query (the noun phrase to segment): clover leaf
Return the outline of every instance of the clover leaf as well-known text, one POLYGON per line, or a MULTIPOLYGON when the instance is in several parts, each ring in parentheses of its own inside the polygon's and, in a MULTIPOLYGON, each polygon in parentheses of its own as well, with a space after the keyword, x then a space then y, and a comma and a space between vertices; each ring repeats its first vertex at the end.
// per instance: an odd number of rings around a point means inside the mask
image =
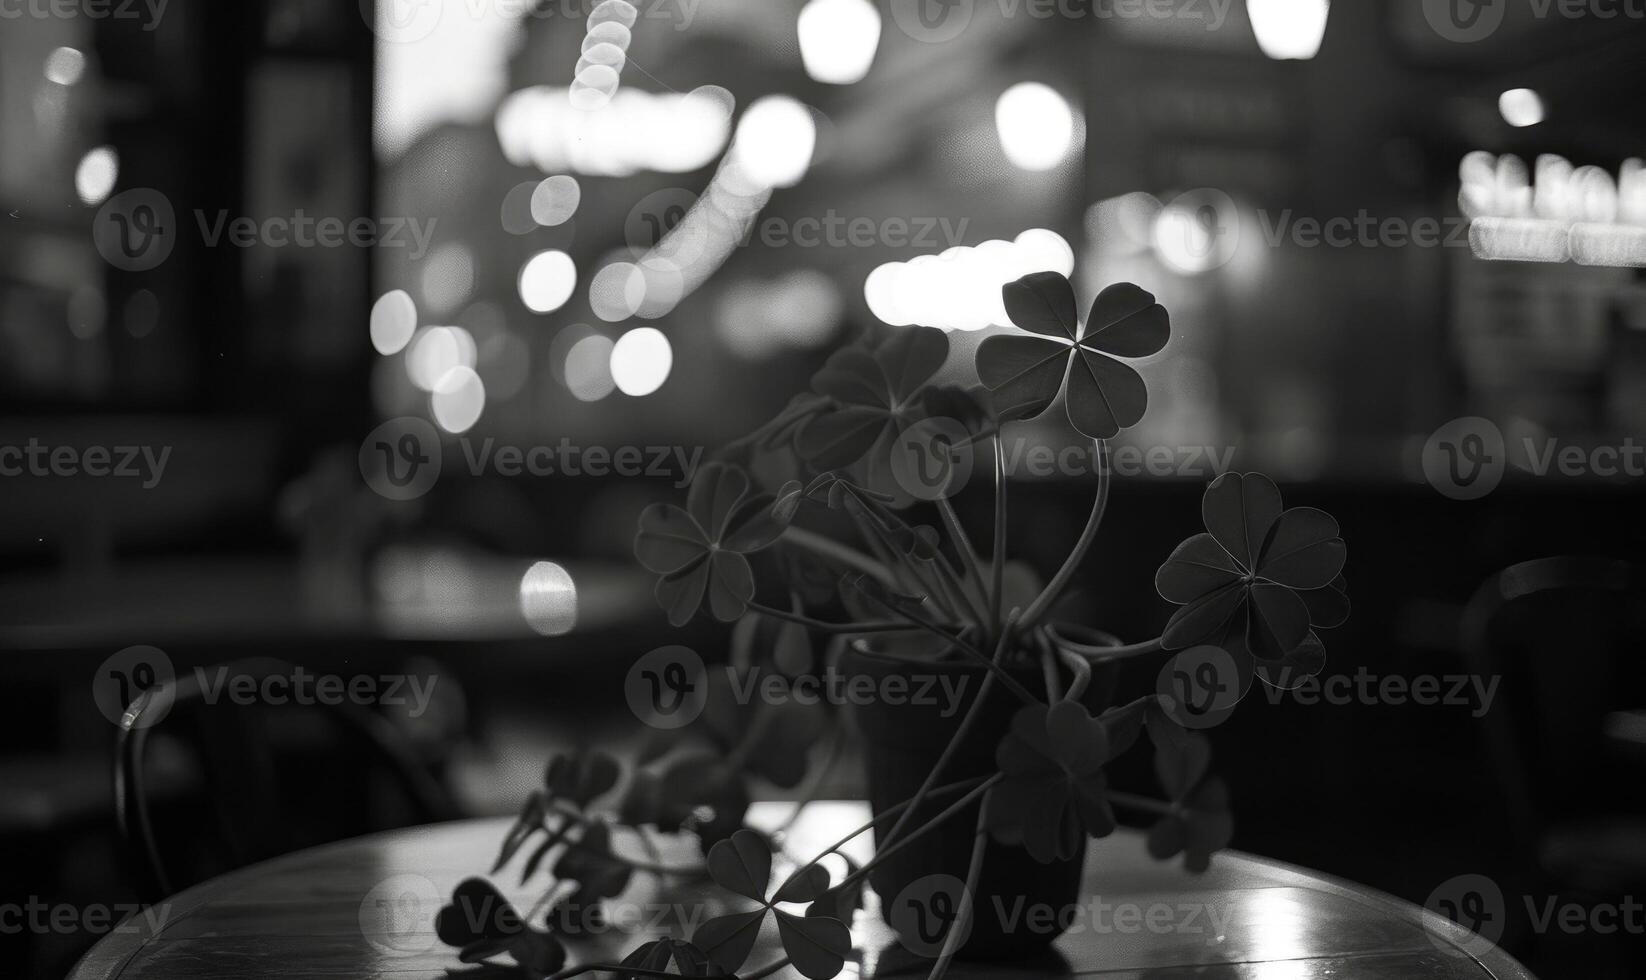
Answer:
POLYGON ((729 623, 743 615, 755 591, 752 569, 746 556, 770 546, 783 533, 785 521, 773 509, 771 496, 751 494, 749 478, 742 469, 719 462, 704 466, 693 480, 686 508, 665 504, 653 504, 642 513, 635 545, 635 554, 644 567, 660 576, 655 595, 674 626, 684 626, 704 605, 717 620, 729 623))
POLYGON ((1029 275, 1002 288, 1008 316, 1017 327, 1040 336, 1002 335, 987 338, 979 347, 975 361, 980 379, 994 394, 1001 417, 1008 420, 1040 417, 1063 391, 1068 417, 1075 429, 1092 439, 1108 439, 1141 420, 1147 408, 1147 388, 1140 374, 1116 358, 1144 358, 1161 352, 1170 338, 1169 316, 1153 295, 1131 283, 1118 283, 1101 291, 1083 328, 1077 317, 1075 296, 1068 278, 1052 271, 1029 275))
POLYGON ((801 456, 818 469, 828 470, 852 466, 876 449, 875 458, 889 454, 890 441, 908 425, 922 417, 919 408, 927 384, 940 369, 949 354, 949 338, 939 330, 917 327, 898 331, 871 353, 859 347, 844 348, 831 357, 813 379, 813 390, 829 399, 828 407, 811 415, 797 433, 795 448, 801 456))
POLYGON ((563 945, 552 935, 530 928, 506 898, 490 883, 478 878, 469 878, 461 882, 454 890, 452 902, 442 908, 436 917, 436 934, 441 941, 460 950, 459 959, 465 963, 478 963, 506 954, 527 970, 539 975, 553 974, 564 965, 566 954, 563 945))
POLYGON ((1279 675, 1279 668, 1318 673, 1325 655, 1310 627, 1331 628, 1347 620, 1349 605, 1340 573, 1347 557, 1336 520, 1313 507, 1283 510, 1280 492, 1273 482, 1259 474, 1228 474, 1213 481, 1203 497, 1203 518, 1207 531, 1183 542, 1157 572, 1156 585, 1163 598, 1183 606, 1172 617, 1163 633, 1162 646, 1174 650, 1205 644, 1222 647, 1237 662, 1241 694, 1250 686, 1255 662, 1274 668, 1263 673, 1266 679, 1279 675))
POLYGON ((1117 824, 1107 797, 1107 781, 1102 767, 1114 757, 1108 726, 1078 703, 1062 700, 1053 706, 1034 705, 1023 708, 1014 716, 1011 728, 996 750, 996 763, 1006 778, 990 795, 986 824, 999 842, 1022 846, 1040 863, 1074 858, 1086 837, 1103 837, 1113 832, 1117 824))
POLYGON ((605 820, 597 820, 586 825, 582 837, 564 851, 554 866, 554 873, 557 878, 577 882, 580 886, 577 893, 587 904, 620 895, 626 888, 632 875, 632 867, 616 856, 611 845, 611 827, 605 820))
POLYGON ((621 961, 620 966, 648 972, 625 972, 620 969, 614 973, 616 980, 648 980, 657 973, 668 973, 672 964, 674 974, 685 978, 705 978, 721 976, 712 966, 706 954, 691 943, 670 938, 661 938, 639 946, 621 961))
POLYGON ((838 974, 851 950, 850 930, 839 919, 828 916, 799 915, 774 907, 779 904, 815 902, 829 893, 830 877, 826 869, 814 864, 799 869, 768 897, 772 852, 767 839, 754 831, 741 830, 712 847, 707 860, 710 876, 724 889, 760 904, 757 909, 717 917, 702 924, 691 938, 716 968, 731 973, 746 963, 768 913, 775 916, 780 942, 795 969, 810 980, 826 980, 838 974))
POLYGON ((1208 868, 1212 854, 1227 846, 1233 835, 1233 820, 1229 813, 1227 787, 1221 780, 1209 776, 1210 748, 1206 737, 1188 731, 1168 716, 1156 700, 1147 710, 1146 728, 1155 747, 1155 772, 1172 806, 1150 831, 1146 841, 1150 854, 1161 861, 1184 853, 1186 869, 1199 874, 1208 868))

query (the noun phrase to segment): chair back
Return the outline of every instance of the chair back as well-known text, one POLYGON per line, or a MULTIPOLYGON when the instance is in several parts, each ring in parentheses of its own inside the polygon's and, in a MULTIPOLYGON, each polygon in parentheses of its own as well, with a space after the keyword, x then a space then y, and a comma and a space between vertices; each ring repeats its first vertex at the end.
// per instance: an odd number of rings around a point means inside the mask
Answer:
POLYGON ((1511 827, 1518 842, 1534 849, 1550 822, 1639 806, 1640 773, 1622 770, 1616 748, 1607 743, 1608 718, 1646 707, 1646 659, 1641 656, 1646 630, 1646 566, 1609 558, 1564 556, 1526 562, 1509 567, 1484 582, 1467 605, 1462 624, 1462 650, 1472 673, 1499 680, 1495 701, 1481 719, 1488 752, 1506 796, 1511 827))
POLYGON ((385 716, 346 699, 337 704, 282 698, 280 703, 246 703, 208 691, 202 677, 267 679, 294 676, 295 665, 273 658, 255 658, 203 673, 190 672, 141 692, 128 707, 118 728, 114 773, 115 822, 127 853, 133 857, 143 899, 155 902, 205 878, 296 849, 379 830, 456 818, 460 814, 449 793, 422 763, 401 731, 385 716))

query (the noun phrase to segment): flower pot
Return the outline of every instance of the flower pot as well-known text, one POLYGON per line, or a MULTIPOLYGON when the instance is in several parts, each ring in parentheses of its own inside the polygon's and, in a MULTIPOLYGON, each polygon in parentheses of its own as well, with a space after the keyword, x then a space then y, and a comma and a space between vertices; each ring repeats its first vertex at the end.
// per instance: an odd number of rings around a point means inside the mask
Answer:
MULTIPOLYGON (((852 716, 864 740, 869 801, 876 817, 914 796, 934 767, 981 689, 987 670, 971 661, 912 662, 878 653, 870 642, 859 640, 841 654, 840 673, 868 691, 910 691, 910 697, 854 699, 852 716), (933 697, 920 700, 912 695, 931 677, 933 697), (961 695, 953 700, 942 694, 945 682, 961 695)), ((972 921, 961 955, 969 959, 1017 958, 1041 951, 1059 936, 1068 920, 1061 912, 1079 903, 1085 848, 1071 860, 1042 865, 1020 847, 1003 845, 991 838, 986 844, 975 897, 972 921)), ((868 880, 882 902, 883 915, 911 951, 928 956, 936 955, 935 930, 918 926, 921 935, 910 935, 924 901, 937 916, 953 906, 954 893, 938 903, 932 899, 933 887, 957 892, 971 861, 979 804, 975 801, 875 867, 868 880)), ((940 786, 996 773, 995 751, 1023 702, 998 681, 991 686, 978 719, 935 783, 940 786)), ((1083 702, 1095 712, 1109 706, 1116 670, 1098 664, 1083 702)), ((956 803, 960 793, 925 801, 899 836, 905 836, 956 803)), ((1045 686, 1039 667, 1011 671, 1027 690, 1039 693, 1045 686)), ((876 846, 899 818, 889 817, 875 824, 876 846)))

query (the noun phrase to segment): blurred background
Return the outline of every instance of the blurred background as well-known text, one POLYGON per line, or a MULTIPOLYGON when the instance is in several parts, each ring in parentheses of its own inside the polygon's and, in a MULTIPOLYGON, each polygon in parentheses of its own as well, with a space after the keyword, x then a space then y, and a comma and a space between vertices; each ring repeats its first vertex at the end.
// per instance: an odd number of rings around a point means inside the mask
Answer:
MULTIPOLYGON (((173 0, 164 4, 18 4, 0 19, 0 448, 0 632, 5 674, 0 775, 5 894, 82 904, 135 893, 114 828, 108 763, 115 730, 93 691, 111 654, 150 644, 183 669, 269 655, 341 675, 418 674, 441 679, 428 711, 388 715, 468 814, 512 811, 555 747, 630 738, 620 679, 636 655, 674 641, 716 657, 726 636, 712 624, 669 630, 631 553, 636 514, 676 495, 690 454, 725 444, 782 408, 838 345, 918 324, 950 330, 957 362, 1003 322, 999 285, 1041 268, 1070 273, 1085 300, 1119 279, 1140 283, 1173 312, 1173 346, 1144 365, 1152 411, 1127 444, 1171 450, 1169 465, 1120 480, 1103 540, 1077 586, 1091 620, 1128 639, 1156 635, 1171 609, 1153 593, 1152 570, 1198 526, 1206 447, 1282 483, 1289 504, 1323 506, 1342 521, 1355 617, 1329 639, 1328 675, 1501 677, 1500 712, 1455 705, 1257 703, 1216 732, 1240 819, 1236 847, 1344 875, 1420 903, 1455 874, 1486 873, 1512 894, 1614 902, 1646 879, 1639 592, 1560 595, 1503 626, 1476 594, 1501 569, 1555 555, 1642 559, 1646 429, 1646 156, 1646 21, 1522 2, 1106 0, 650 0, 626 20, 582 1, 173 0), (1483 497, 1435 468, 1445 427, 1476 418, 1497 434, 1502 483, 1483 497), (411 489, 361 478, 377 443, 396 448, 412 419, 444 445, 438 481, 411 489), (474 458, 499 447, 570 447, 585 465, 532 475, 474 458), (597 460, 626 446, 649 464, 624 476, 597 460), (1550 445, 1590 463, 1536 472, 1550 445)), ((1542 976, 1638 976, 1624 935, 1549 935, 1513 902, 1503 944, 1542 976)), ((1092 481, 1072 474, 1025 481, 1012 537, 1026 557, 1055 568, 1087 508, 1092 481)), ((8 934, 0 973, 60 977, 96 934, 8 934)), ((186 801, 192 766, 183 752, 170 778, 186 801)), ((829 792, 858 794, 849 765, 829 792)), ((987 497, 960 503, 984 521, 987 497)))

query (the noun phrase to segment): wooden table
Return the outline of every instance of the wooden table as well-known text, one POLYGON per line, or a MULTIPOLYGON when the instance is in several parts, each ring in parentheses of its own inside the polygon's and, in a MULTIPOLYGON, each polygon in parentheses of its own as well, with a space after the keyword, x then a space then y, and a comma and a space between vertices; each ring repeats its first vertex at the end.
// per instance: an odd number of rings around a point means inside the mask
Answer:
MULTIPOLYGON (((1530 973, 1496 947, 1456 935, 1444 918, 1357 885, 1236 852, 1220 854, 1206 875, 1189 875, 1176 863, 1158 863, 1147 857, 1140 834, 1124 830, 1090 848, 1085 899, 1096 903, 1043 963, 955 967, 952 978, 1069 976, 1286 980, 1437 977, 1532 980, 1530 973)), ((454 952, 433 936, 433 917, 458 880, 489 868, 508 822, 490 819, 439 825, 383 834, 296 853, 214 879, 154 908, 149 919, 107 936, 77 966, 69 980, 445 980, 447 970, 460 967, 454 952)), ((719 914, 727 908, 703 898, 703 885, 665 886, 649 875, 637 875, 611 912, 643 921, 671 908, 676 916, 719 914)), ((887 975, 903 956, 894 935, 880 920, 872 890, 853 927, 858 952, 841 977, 887 975)), ((815 803, 788 834, 786 852, 801 854, 822 848, 868 816, 862 803, 815 803)), ((611 933, 571 948, 572 962, 610 961, 657 932, 611 933)), ((519 908, 528 909, 541 888, 515 888, 519 873, 504 873, 496 882, 519 908)), ((755 825, 773 827, 789 812, 786 804, 760 804, 750 818, 755 825)), ((775 960, 775 937, 763 935, 750 967, 775 960)), ((869 851, 865 834, 851 855, 861 861, 869 851)))

